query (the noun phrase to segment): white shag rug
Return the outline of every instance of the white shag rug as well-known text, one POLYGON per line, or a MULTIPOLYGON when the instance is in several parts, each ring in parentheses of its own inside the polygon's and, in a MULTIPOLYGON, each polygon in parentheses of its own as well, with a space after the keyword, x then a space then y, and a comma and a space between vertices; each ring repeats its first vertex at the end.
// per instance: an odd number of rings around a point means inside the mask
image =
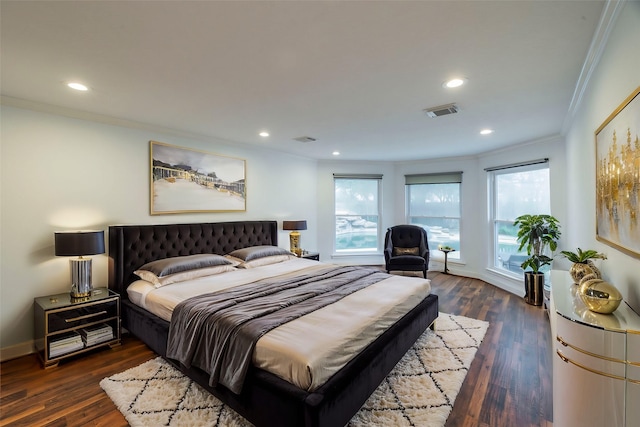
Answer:
MULTIPOLYGON (((357 427, 419 426, 423 427, 444 426, 476 352, 489 326, 488 322, 441 313, 436 322, 436 331, 428 329, 417 341, 347 425, 357 427)), ((115 404, 132 427, 163 426, 203 426, 246 427, 253 426, 228 407, 159 357, 135 367, 102 380, 99 384, 115 404)))

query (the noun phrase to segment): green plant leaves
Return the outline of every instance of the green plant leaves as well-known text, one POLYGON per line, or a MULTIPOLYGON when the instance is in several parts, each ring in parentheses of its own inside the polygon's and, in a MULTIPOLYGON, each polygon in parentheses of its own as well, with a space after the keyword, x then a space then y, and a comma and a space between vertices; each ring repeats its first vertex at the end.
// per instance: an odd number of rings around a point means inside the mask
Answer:
POLYGON ((546 214, 536 215, 525 214, 516 218, 514 225, 519 227, 516 239, 519 244, 518 252, 526 247, 527 253, 530 257, 520 266, 524 269, 530 268, 537 273, 542 266, 549 265, 553 259, 543 254, 547 245, 551 251, 557 250, 557 242, 561 234, 559 221, 555 217, 546 214))

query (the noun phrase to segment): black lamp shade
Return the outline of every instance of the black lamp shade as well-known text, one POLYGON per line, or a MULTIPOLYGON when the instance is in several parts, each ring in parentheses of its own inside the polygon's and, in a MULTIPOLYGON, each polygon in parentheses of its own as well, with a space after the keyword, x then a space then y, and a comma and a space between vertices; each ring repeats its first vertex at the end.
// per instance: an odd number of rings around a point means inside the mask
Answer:
POLYGON ((283 221, 283 230, 306 230, 307 228, 307 224, 306 220, 300 220, 298 221, 283 221))
POLYGON ((55 232, 55 256, 77 256, 101 254, 105 253, 104 238, 104 231, 85 231, 55 232))

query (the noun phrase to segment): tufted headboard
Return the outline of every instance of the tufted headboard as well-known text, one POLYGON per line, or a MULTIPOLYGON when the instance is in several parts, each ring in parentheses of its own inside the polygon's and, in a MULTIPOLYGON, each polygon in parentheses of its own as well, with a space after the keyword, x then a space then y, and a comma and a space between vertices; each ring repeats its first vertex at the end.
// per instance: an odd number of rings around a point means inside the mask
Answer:
POLYGON ((205 253, 226 254, 236 249, 260 245, 277 245, 277 221, 241 221, 235 222, 145 225, 122 225, 109 227, 109 288, 120 294, 123 299, 127 298, 126 287, 139 278, 132 273, 145 263, 164 258, 205 253))

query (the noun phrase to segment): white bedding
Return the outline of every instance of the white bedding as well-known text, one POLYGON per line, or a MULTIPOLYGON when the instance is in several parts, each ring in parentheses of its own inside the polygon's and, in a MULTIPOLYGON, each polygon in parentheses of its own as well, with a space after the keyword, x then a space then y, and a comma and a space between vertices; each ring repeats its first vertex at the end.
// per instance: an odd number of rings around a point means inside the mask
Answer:
MULTIPOLYGON (((310 392, 320 386, 360 351, 427 296, 430 292, 430 280, 414 277, 391 276, 386 279, 348 296, 335 303, 276 328, 265 335, 257 342, 253 357, 254 364, 310 392)), ((151 283, 140 280, 133 283, 127 289, 129 300, 164 319, 170 321, 173 308, 182 300, 198 295, 224 289, 264 278, 287 274, 304 269, 322 268, 322 264, 311 260, 297 258, 287 261, 250 269, 243 269, 155 288, 151 283)))

